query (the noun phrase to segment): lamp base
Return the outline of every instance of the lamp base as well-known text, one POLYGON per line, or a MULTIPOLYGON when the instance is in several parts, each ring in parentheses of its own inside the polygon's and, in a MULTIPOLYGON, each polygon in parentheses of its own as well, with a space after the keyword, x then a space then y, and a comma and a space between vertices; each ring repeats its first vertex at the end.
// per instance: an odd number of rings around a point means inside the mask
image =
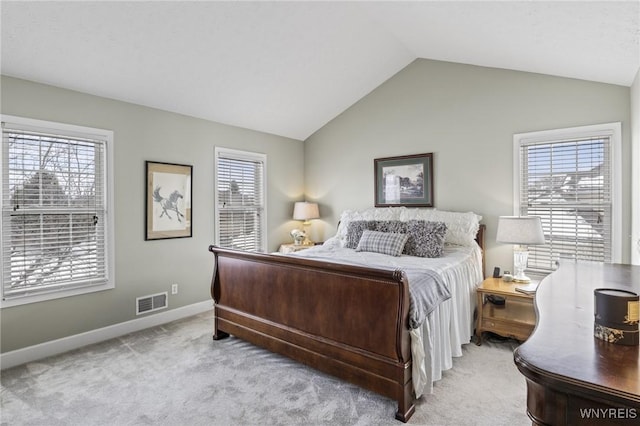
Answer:
POLYGON ((525 275, 524 271, 527 266, 528 254, 529 254, 526 248, 521 247, 514 249, 514 266, 516 273, 513 277, 513 282, 524 283, 528 283, 532 280, 525 275))

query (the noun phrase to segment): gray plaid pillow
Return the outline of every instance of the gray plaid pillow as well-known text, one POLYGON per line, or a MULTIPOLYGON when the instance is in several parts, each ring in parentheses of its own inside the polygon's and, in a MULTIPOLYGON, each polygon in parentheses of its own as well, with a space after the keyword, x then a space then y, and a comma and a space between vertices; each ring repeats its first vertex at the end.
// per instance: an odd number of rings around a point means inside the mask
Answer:
POLYGON ((356 251, 375 252, 395 256, 400 256, 408 239, 408 235, 404 234, 379 232, 379 231, 364 230, 357 247, 356 246, 356 251))

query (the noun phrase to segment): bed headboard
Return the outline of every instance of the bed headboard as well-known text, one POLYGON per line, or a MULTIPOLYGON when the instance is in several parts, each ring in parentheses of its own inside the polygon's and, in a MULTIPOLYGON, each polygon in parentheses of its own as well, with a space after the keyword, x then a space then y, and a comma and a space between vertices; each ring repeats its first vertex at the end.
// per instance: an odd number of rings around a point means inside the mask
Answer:
POLYGON ((482 252, 482 267, 483 277, 486 277, 485 270, 485 245, 484 236, 486 227, 484 224, 480 224, 475 239, 479 246, 482 252))
MULTIPOLYGON (((483 260, 484 258, 484 251, 485 247, 484 234, 486 229, 486 225, 482 224, 479 224, 479 228, 475 238, 475 242, 476 241, 483 252, 483 260)), ((339 220, 338 223, 336 227, 337 228, 339 227, 341 222, 339 220)))

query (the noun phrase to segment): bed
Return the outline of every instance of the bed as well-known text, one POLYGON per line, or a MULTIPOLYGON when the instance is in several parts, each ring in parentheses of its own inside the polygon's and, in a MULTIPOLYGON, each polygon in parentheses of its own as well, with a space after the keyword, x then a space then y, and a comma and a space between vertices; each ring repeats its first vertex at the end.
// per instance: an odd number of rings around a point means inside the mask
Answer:
POLYGON ((483 228, 477 214, 396 207, 343 212, 336 235, 322 245, 288 255, 251 253, 209 246, 215 261, 210 293, 214 301, 214 341, 233 335, 395 400, 398 404, 396 419, 407 422, 415 410, 415 399, 432 391, 433 383, 441 378, 442 371, 452 367, 452 358, 462 354, 461 346, 469 342, 473 333, 473 315, 475 307, 475 289, 483 280, 483 228), (406 235, 403 253, 397 256, 380 253, 375 243, 380 238, 403 239, 395 235, 406 235), (435 287, 422 296, 416 286, 424 282, 424 287, 435 287), (440 254, 434 257, 422 257, 427 246, 427 255, 440 254), (374 249, 366 245, 372 241, 374 249))

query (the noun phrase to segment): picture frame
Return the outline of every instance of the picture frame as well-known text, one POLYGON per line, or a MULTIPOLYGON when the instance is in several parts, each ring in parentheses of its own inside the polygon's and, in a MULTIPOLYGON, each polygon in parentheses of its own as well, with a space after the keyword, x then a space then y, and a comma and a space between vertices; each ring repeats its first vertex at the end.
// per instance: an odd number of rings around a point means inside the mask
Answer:
POLYGON ((145 240, 151 240, 192 237, 191 217, 192 213, 192 165, 187 165, 150 161, 145 161, 145 189, 146 193, 145 206, 145 240))
POLYGON ((434 207, 433 172, 433 153, 420 154, 374 159, 375 193, 375 207, 401 206, 412 207, 434 207))

